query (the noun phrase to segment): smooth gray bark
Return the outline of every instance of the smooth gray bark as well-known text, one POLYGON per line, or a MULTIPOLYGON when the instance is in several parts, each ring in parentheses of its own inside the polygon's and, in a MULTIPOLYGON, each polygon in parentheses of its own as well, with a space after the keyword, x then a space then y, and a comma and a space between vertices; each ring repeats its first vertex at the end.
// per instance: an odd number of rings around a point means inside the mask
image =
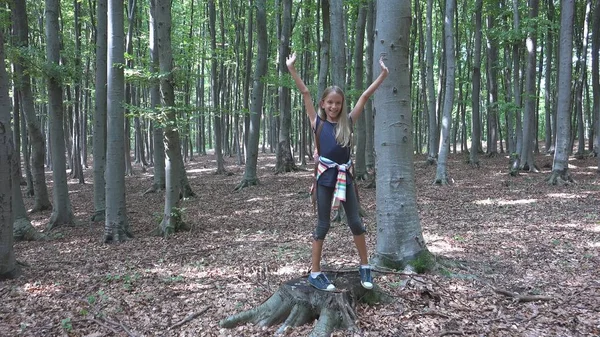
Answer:
POLYGON ((46 55, 48 64, 50 68, 47 74, 48 108, 49 112, 49 127, 52 157, 53 193, 53 208, 51 217, 47 227, 48 229, 73 222, 73 215, 68 192, 65 154, 66 150, 65 145, 65 133, 63 125, 63 96, 59 65, 60 59, 59 0, 45 0, 45 6, 46 34, 46 55))
POLYGON ((593 110, 594 130, 595 139, 594 144, 594 152, 598 160, 598 172, 600 172, 600 59, 600 0, 595 0, 595 6, 593 11, 592 36, 592 80, 593 102, 593 110))
MULTIPOLYGON (((354 57, 354 76, 355 74, 354 87, 356 93, 362 93, 364 86, 364 40, 366 20, 367 8, 366 4, 362 4, 359 8, 358 17, 356 23, 354 57)), ((367 179, 366 152, 367 135, 366 124, 366 116, 363 112, 357 121, 353 121, 356 125, 355 133, 356 137, 355 168, 354 174, 356 179, 367 179)))
POLYGON ((472 102, 471 100, 472 111, 471 124, 472 128, 471 147, 469 155, 470 164, 479 167, 479 152, 481 144, 480 111, 481 101, 481 62, 482 40, 482 0, 477 0, 475 6, 475 35, 474 40, 472 83, 472 102))
MULTIPOLYGON (((534 172, 538 170, 535 164, 533 153, 536 131, 535 115, 536 107, 536 77, 537 33, 535 29, 530 29, 526 40, 527 50, 527 59, 524 98, 524 112, 523 135, 523 144, 520 155, 520 169, 527 170, 534 172)), ((529 17, 532 19, 537 18, 539 5, 537 0, 531 0, 529 4, 530 10, 529 17)))
POLYGON ((27 123, 27 130, 29 134, 31 147, 31 166, 34 196, 34 205, 31 211, 35 212, 50 209, 52 208, 45 179, 45 140, 36 114, 31 86, 30 70, 24 57, 24 54, 28 53, 29 46, 28 39, 29 32, 27 16, 26 1, 17 1, 12 1, 12 22, 14 33, 14 45, 22 50, 16 54, 17 59, 14 63, 15 85, 18 88, 21 106, 27 123))
POLYGON ((224 164, 222 145, 222 131, 220 98, 221 94, 221 81, 219 79, 219 72, 218 70, 220 62, 217 57, 216 24, 215 0, 208 0, 209 22, 211 53, 211 88, 213 109, 214 119, 213 117, 214 129, 214 152, 216 157, 217 167, 217 174, 223 174, 226 172, 224 164))
POLYGON ((444 23, 444 32, 446 52, 446 75, 445 92, 440 132, 440 140, 435 182, 437 184, 445 185, 449 183, 447 171, 447 163, 450 147, 450 139, 452 119, 452 113, 454 105, 455 77, 455 66, 456 62, 455 51, 455 45, 453 27, 454 18, 455 0, 447 0, 446 5, 444 23))
POLYGON ((322 0, 321 4, 322 32, 322 38, 320 42, 320 53, 319 58, 320 62, 319 66, 318 85, 318 91, 317 96, 319 100, 327 86, 327 79, 329 71, 330 47, 331 30, 330 19, 330 11, 329 0, 322 0))
POLYGON ((9 94, 9 78, 5 67, 4 40, 4 32, 0 29, 0 280, 17 277, 18 273, 18 266, 14 255, 13 236, 13 210, 12 205, 13 189, 19 189, 19 185, 13 186, 13 175, 17 172, 13 172, 13 163, 15 159, 14 145, 12 141, 11 118, 11 104, 9 94))
MULTIPOLYGON (((545 112, 545 149, 547 153, 554 153, 553 132, 555 125, 553 124, 554 120, 555 111, 553 81, 552 71, 553 65, 553 58, 555 51, 554 44, 555 36, 553 27, 549 27, 546 33, 545 54, 546 58, 545 75, 545 88, 544 92, 545 112)), ((552 0, 546 0, 548 7, 547 14, 549 22, 554 22, 554 6, 552 0)))
MULTIPOLYGON (((163 125, 157 120, 153 124, 154 172, 152 187, 146 193, 164 190, 166 185, 165 168, 165 157, 164 134, 163 125)), ((150 62, 149 69, 151 73, 156 73, 159 69, 159 58, 157 37, 156 30, 157 30, 155 17, 156 1, 151 0, 149 11, 149 42, 150 62)), ((158 110, 160 106, 160 85, 159 81, 152 81, 150 89, 150 100, 151 108, 157 117, 161 114, 158 110)))
POLYGON ((344 40, 344 15, 343 0, 329 0, 330 37, 331 45, 331 75, 332 85, 335 85, 345 90, 346 82, 346 56, 344 40))
MULTIPOLYGON (((375 1, 371 1, 366 5, 368 6, 366 26, 367 41, 366 56, 365 55, 366 63, 366 68, 365 83, 373 83, 373 69, 371 66, 375 57, 373 54, 374 50, 374 37, 375 33, 374 29, 375 1)), ((373 100, 369 99, 366 104, 364 114, 366 129, 366 147, 365 151, 366 161, 366 165, 368 169, 373 169, 375 166, 374 145, 374 117, 373 100)))
MULTIPOLYGON (((554 157, 551 177, 548 179, 552 184, 572 182, 573 181, 569 173, 568 162, 570 150, 571 122, 571 96, 573 33, 574 11, 575 5, 573 0, 563 0, 561 3, 561 12, 559 41, 558 84, 558 101, 557 112, 556 141, 554 157)), ((538 0, 531 0, 535 2, 538 0)))
MULTIPOLYGON (((487 153, 492 156, 498 153, 497 147, 498 137, 498 127, 497 123, 498 119, 498 83, 499 85, 498 76, 498 38, 494 36, 488 36, 487 53, 487 68, 488 98, 488 107, 487 122, 488 126, 487 139, 487 153)), ((496 23, 495 13, 492 12, 487 15, 487 26, 488 30, 492 30, 496 29, 496 23)))
POLYGON ((434 82, 434 64, 433 41, 432 33, 433 25, 432 18, 433 4, 433 0, 427 0, 426 28, 426 54, 427 84, 426 88, 428 104, 428 159, 430 162, 434 162, 438 154, 438 130, 435 89, 434 82))
POLYGON ((107 80, 107 0, 97 0, 96 5, 96 16, 97 20, 96 29, 96 57, 95 96, 94 116, 92 145, 93 153, 93 161, 94 207, 94 214, 91 221, 101 222, 105 221, 106 197, 106 183, 105 179, 106 161, 106 151, 107 131, 106 127, 107 119, 107 90, 106 86, 107 80))
POLYGON ((107 135, 106 176, 111 178, 106 180, 106 213, 104 239, 106 243, 124 241, 131 237, 128 220, 126 203, 125 180, 124 127, 125 113, 123 105, 125 88, 123 67, 125 63, 124 54, 124 9, 122 0, 108 0, 108 21, 107 31, 108 39, 107 62, 107 127, 109 131, 107 135))
POLYGON ((175 108, 175 94, 173 84, 174 80, 173 71, 173 59, 171 41, 172 16, 171 11, 171 0, 156 0, 155 16, 159 58, 161 103, 166 122, 164 130, 164 137, 166 154, 165 167, 166 184, 165 189, 165 198, 163 218, 159 228, 160 234, 167 236, 177 231, 189 229, 183 222, 181 212, 178 208, 182 187, 181 175, 184 171, 181 150, 181 144, 177 119, 177 112, 175 108))
POLYGON ((373 263, 378 266, 386 266, 396 268, 402 267, 427 249, 424 245, 420 220, 417 212, 415 178, 413 158, 413 146, 409 62, 409 38, 411 23, 411 0, 378 0, 376 16, 375 55, 385 54, 387 65, 390 71, 387 79, 382 83, 374 97, 374 105, 377 112, 375 116, 375 141, 377 182, 376 201, 377 243, 373 263))
MULTIPOLYGON (((291 148, 290 134, 291 130, 291 97, 290 88, 286 86, 279 86, 279 102, 280 124, 277 148, 277 158, 276 173, 289 172, 297 169, 292 155, 291 148)), ((282 11, 281 30, 281 34, 279 38, 279 72, 280 76, 287 73, 286 58, 290 53, 291 24, 292 18, 292 0, 282 0, 283 6, 282 11)))

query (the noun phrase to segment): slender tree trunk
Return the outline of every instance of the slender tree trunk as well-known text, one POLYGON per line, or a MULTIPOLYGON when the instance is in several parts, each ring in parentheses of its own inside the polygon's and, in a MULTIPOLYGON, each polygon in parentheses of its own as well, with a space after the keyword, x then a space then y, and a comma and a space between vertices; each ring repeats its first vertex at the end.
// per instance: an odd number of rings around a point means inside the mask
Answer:
MULTIPOLYGON (((555 37, 554 30, 550 24, 546 33, 546 50, 545 54, 546 58, 545 75, 545 91, 544 95, 545 107, 545 149, 547 153, 554 153, 554 144, 552 140, 553 136, 553 131, 555 127, 554 123, 555 108, 553 90, 552 72, 554 49, 554 41, 555 37)), ((554 7, 553 0, 546 0, 548 7, 548 18, 549 22, 554 22, 554 7)))
POLYGON ((593 11, 592 36, 592 81, 593 103, 593 108, 594 134, 595 138, 593 151, 598 159, 598 172, 600 172, 600 59, 600 0, 595 0, 595 6, 593 11))
POLYGON ((472 128, 471 147, 469 155, 470 164, 479 168, 479 151, 481 144, 480 112, 481 88, 481 61, 482 39, 482 0, 477 0, 475 4, 475 33, 472 81, 472 111, 471 124, 472 128))
POLYGON ((106 183, 105 179, 106 161, 106 151, 107 131, 106 127, 107 119, 107 90, 106 86, 107 80, 107 0, 96 0, 96 15, 97 19, 96 32, 96 61, 95 84, 95 98, 92 149, 93 147, 94 214, 91 221, 100 222, 105 221, 106 198, 106 183))
POLYGON ((416 204, 415 177, 413 158, 412 121, 410 90, 409 57, 409 35, 412 17, 410 0, 380 0, 377 5, 376 24, 376 34, 375 55, 386 53, 386 60, 390 72, 388 78, 381 85, 374 98, 374 105, 377 112, 375 119, 376 130, 375 141, 377 180, 377 240, 375 256, 373 260, 374 265, 396 268, 401 268, 426 251, 416 204))
POLYGON ((344 15, 343 0, 329 0, 330 8, 329 16, 330 18, 330 35, 332 58, 332 70, 331 74, 332 84, 337 86, 345 90, 346 78, 346 55, 344 37, 344 15))
POLYGON ((267 73, 268 49, 268 44, 266 16, 266 5, 265 0, 256 0, 256 11, 257 54, 257 61, 253 79, 253 88, 251 97, 250 116, 250 121, 244 178, 237 188, 238 189, 258 184, 257 171, 258 146, 260 135, 260 122, 263 106, 263 101, 264 83, 262 79, 267 73))
MULTIPOLYGON (((562 0, 561 5, 560 36, 559 38, 558 91, 557 122, 557 127, 555 151, 551 176, 548 181, 552 184, 568 183, 573 181, 568 168, 568 162, 570 150, 571 114, 571 91, 572 69, 573 34, 574 12, 575 5, 573 0, 562 0)), ((534 3, 538 0, 532 0, 534 3)))
MULTIPOLYGON (((358 18, 356 24, 354 58, 355 89, 357 93, 363 92, 364 86, 363 79, 364 75, 364 65, 363 61, 364 49, 364 37, 366 21, 367 7, 365 3, 359 6, 358 18)), ((365 114, 361 114, 358 120, 352 122, 356 123, 356 142, 355 165, 355 179, 367 179, 366 153, 366 140, 367 136, 366 125, 366 119, 365 114)))
MULTIPOLYGON (((53 195, 53 211, 47 228, 51 229, 55 226, 59 226, 65 224, 71 224, 73 220, 73 215, 68 191, 65 154, 65 134, 63 126, 63 107, 62 86, 57 69, 51 69, 47 75, 49 122, 50 137, 52 146, 53 182, 54 180, 53 195)), ((45 0, 45 7, 46 31, 46 53, 48 63, 56 67, 59 65, 60 55, 59 28, 59 0, 45 0)))
POLYGON ((321 16, 323 21, 322 25, 322 39, 320 42, 320 53, 319 57, 320 63, 319 67, 318 84, 318 91, 317 96, 319 100, 327 86, 327 79, 329 71, 330 47, 331 30, 330 19, 330 11, 329 0, 322 0, 321 5, 321 16))
POLYGON ((220 104, 221 88, 219 78, 220 78, 218 68, 220 62, 217 57, 216 28, 216 23, 215 0, 209 0, 208 4, 209 10, 209 25, 211 40, 211 50, 212 54, 211 67, 211 86, 213 109, 214 119, 214 148, 217 164, 217 174, 223 174, 226 172, 224 164, 222 145, 223 144, 222 137, 221 109, 220 104))
POLYGON ((433 4, 433 0, 427 0, 426 28, 426 54, 427 84, 426 88, 428 103, 428 160, 430 163, 434 163, 438 154, 438 127, 436 106, 437 108, 434 83, 434 69, 433 38, 432 34, 433 24, 432 18, 433 4))
MULTIPOLYGON (((537 34, 535 29, 530 29, 527 38, 527 63, 525 85, 525 92, 523 136, 523 144, 520 156, 521 162, 519 166, 522 170, 527 170, 534 172, 538 170, 535 164, 533 153, 536 132, 535 127, 535 111, 536 101, 535 97, 536 89, 536 58, 537 34)), ((530 10, 530 19, 535 19, 538 15, 538 0, 530 0, 529 6, 530 10)))
MULTIPOLYGON (((160 191, 165 189, 166 182, 165 171, 165 152, 163 124, 159 122, 160 118, 157 118, 154 123, 153 136, 154 158, 154 169, 153 186, 144 193, 160 191)), ((156 4, 155 0, 150 0, 149 29, 149 40, 150 62, 150 72, 154 74, 159 70, 159 57, 157 45, 158 45, 156 33, 157 27, 155 16, 156 4)), ((150 88, 150 104, 156 117, 160 116, 162 112, 158 111, 160 105, 160 85, 158 81, 152 81, 150 88)))
MULTIPOLYGON (((371 1, 367 3, 368 8, 366 25, 367 43, 366 54, 365 58, 366 62, 366 72, 365 79, 366 83, 373 83, 373 68, 372 66, 374 58, 374 52, 375 34, 374 27, 375 1, 371 1)), ((372 100, 371 98, 365 106, 364 116, 365 114, 366 142, 366 165, 368 169, 373 169, 375 166, 374 143, 374 112, 372 100)))
POLYGON ((19 268, 15 258, 13 242, 13 209, 12 204, 13 190, 19 190, 19 186, 14 186, 13 183, 15 156, 14 145, 12 141, 11 120, 10 112, 11 110, 11 104, 9 94, 9 78, 5 66, 4 41, 4 31, 0 29, 0 141, 0 281, 6 279, 18 277, 19 272, 19 268))
MULTIPOLYGON (((17 59, 14 64, 15 76, 15 83, 19 91, 20 102, 26 120, 31 146, 31 157, 34 203, 33 212, 51 209, 51 205, 45 179, 45 142, 41 127, 36 114, 34 103, 34 99, 31 87, 31 80, 29 74, 29 70, 21 53, 16 53, 17 59)), ((28 36, 28 25, 26 5, 26 1, 12 1, 12 22, 14 29, 15 39, 14 43, 17 48, 29 49, 28 36)))
POLYGON ((579 71, 577 71, 577 80, 575 84, 575 110, 577 117, 577 133, 578 145, 576 154, 578 159, 582 159, 585 151, 585 139, 584 116, 584 86, 587 82, 587 75, 588 71, 587 64, 587 57, 583 57, 582 55, 588 55, 588 37, 591 5, 591 1, 587 1, 586 6, 585 15, 583 19, 583 35, 579 44, 580 50, 577 67, 579 71))
POLYGON ((124 241, 131 237, 127 214, 125 184, 125 167, 124 140, 125 136, 124 127, 125 113, 123 105, 124 97, 124 70, 122 66, 125 62, 124 57, 124 10, 122 0, 108 0, 108 24, 107 29, 108 43, 107 58, 107 129, 109 130, 107 142, 107 154, 106 177, 110 177, 106 182, 106 205, 104 241, 108 243, 124 241))
MULTIPOLYGON (((291 99, 290 88, 285 86, 279 86, 279 93, 280 125, 277 148, 277 158, 276 173, 289 172, 297 169, 291 151, 291 141, 290 137, 291 129, 291 99)), ((282 26, 279 45, 279 74, 283 75, 287 70, 285 63, 286 58, 290 53, 291 22, 292 0, 282 0, 283 5, 282 12, 282 26)))
POLYGON ((444 30, 446 53, 446 85, 443 109, 443 114, 441 122, 441 129, 439 150, 435 182, 437 184, 446 185, 449 181, 447 170, 447 159, 449 154, 451 125, 452 123, 452 114, 454 102, 455 80, 455 62, 456 64, 453 27, 453 20, 455 4, 455 0, 447 0, 446 5, 444 30))
MULTIPOLYGON (((498 152, 497 148, 498 134, 498 127, 497 123, 498 109, 498 45, 497 37, 488 37, 487 59, 488 95, 489 99, 488 114, 488 132, 487 151, 488 155, 495 156, 498 152)), ((496 28, 495 22, 494 13, 489 13, 487 19, 487 25, 489 30, 492 30, 496 28)))
POLYGON ((182 165, 180 137, 178 130, 177 117, 175 106, 175 96, 173 84, 173 60, 171 42, 171 0, 157 0, 155 13, 160 72, 162 75, 160 81, 161 101, 162 107, 165 112, 167 124, 164 131, 164 137, 166 153, 165 171, 166 175, 166 181, 165 200, 163 218, 159 227, 160 235, 167 236, 177 231, 189 229, 183 221, 181 211, 178 207, 179 203, 179 198, 182 188, 180 175, 183 170, 182 165))

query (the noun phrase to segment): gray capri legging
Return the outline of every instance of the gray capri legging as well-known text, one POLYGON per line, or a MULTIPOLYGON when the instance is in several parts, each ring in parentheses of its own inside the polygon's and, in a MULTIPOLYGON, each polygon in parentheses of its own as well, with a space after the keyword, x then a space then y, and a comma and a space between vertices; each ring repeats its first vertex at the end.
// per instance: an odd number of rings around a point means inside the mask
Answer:
MULTIPOLYGON (((318 240, 324 240, 324 239, 330 229, 332 200, 335 188, 321 185, 317 185, 317 201, 318 221, 317 226, 313 234, 313 239, 318 240)), ((365 233, 366 231, 359 213, 359 204, 354 187, 355 186, 349 185, 346 190, 346 201, 341 203, 345 209, 348 225, 353 235, 359 235, 365 233)))

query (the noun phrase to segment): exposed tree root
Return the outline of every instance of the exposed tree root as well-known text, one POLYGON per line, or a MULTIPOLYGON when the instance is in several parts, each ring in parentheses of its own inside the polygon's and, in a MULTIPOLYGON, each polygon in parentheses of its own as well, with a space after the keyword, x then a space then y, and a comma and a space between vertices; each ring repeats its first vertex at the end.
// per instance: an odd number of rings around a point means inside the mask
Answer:
POLYGON ((493 288, 494 292, 505 296, 513 298, 517 300, 517 302, 524 302, 545 301, 550 301, 554 300, 554 298, 550 296, 534 295, 521 295, 506 290, 495 288, 493 288))
POLYGON ((436 178, 434 181, 434 183, 435 185, 446 186, 450 185, 449 179, 446 177, 442 178, 436 178))
POLYGON ((567 169, 559 171, 553 170, 551 175, 547 180, 548 183, 552 185, 557 185, 561 186, 568 185, 574 183, 576 183, 574 179, 571 176, 568 170, 569 169, 567 169))
POLYGON ((158 184, 155 183, 147 190, 142 194, 145 195, 152 193, 156 193, 164 190, 165 188, 165 186, 163 184, 162 186, 158 184))
POLYGON ((240 191, 246 187, 255 186, 259 185, 259 181, 257 178, 253 179, 248 179, 244 178, 235 188, 234 191, 240 191))
POLYGON ((105 220, 105 210, 103 209, 104 210, 99 210, 95 212, 92 216, 90 220, 92 222, 104 222, 105 220))
POLYGON ((271 297, 257 307, 231 316, 221 321, 220 326, 226 328, 231 328, 249 322, 262 326, 271 326, 282 323, 275 335, 285 334, 288 329, 309 323, 316 319, 318 320, 309 336, 330 336, 334 330, 339 329, 354 331, 359 331, 356 324, 357 318, 355 307, 357 301, 371 304, 381 302, 387 302, 392 299, 376 286, 373 290, 365 290, 360 284, 358 273, 354 275, 340 274, 327 274, 328 278, 334 282, 338 290, 334 292, 319 291, 308 284, 305 277, 291 280, 282 285, 271 297))
POLYGON ((34 241, 46 239, 46 235, 42 234, 37 229, 32 226, 30 221, 26 218, 18 218, 14 220, 13 227, 13 236, 15 241, 34 241))

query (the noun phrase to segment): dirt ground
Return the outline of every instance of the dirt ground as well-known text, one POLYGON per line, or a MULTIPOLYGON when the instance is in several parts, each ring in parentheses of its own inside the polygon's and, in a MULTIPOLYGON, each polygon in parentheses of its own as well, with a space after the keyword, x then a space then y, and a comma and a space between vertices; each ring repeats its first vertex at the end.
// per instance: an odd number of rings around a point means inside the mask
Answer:
MULTIPOLYGON (((308 273, 310 262, 310 234, 316 220, 307 194, 312 170, 273 175, 274 156, 262 154, 259 159, 260 186, 232 192, 243 176, 243 167, 235 166, 235 157, 226 159, 231 176, 215 175, 214 157, 205 156, 187 164, 190 181, 198 197, 183 202, 183 216, 193 229, 165 239, 149 235, 161 218, 163 194, 141 195, 152 183, 151 169, 146 173, 135 167, 136 175, 127 178, 127 213, 135 238, 122 244, 102 244, 102 223, 89 223, 93 210, 91 167, 87 171, 85 186, 70 180, 71 202, 78 224, 53 230, 50 241, 16 243, 17 260, 26 265, 20 278, 0 283, 0 336, 272 336, 278 326, 267 328, 247 324, 234 329, 221 329, 218 322, 230 315, 255 307, 268 298, 285 281, 308 273)), ((570 170, 577 184, 550 187, 544 180, 550 176, 552 157, 540 155, 535 159, 543 172, 509 177, 507 157, 482 158, 479 170, 466 165, 464 154, 451 155, 448 171, 453 185, 442 187, 433 185, 435 166, 427 166, 423 157, 415 156, 418 208, 427 245, 440 264, 439 273, 415 275, 377 272, 375 282, 397 300, 392 304, 357 307, 359 332, 338 331, 334 336, 600 336, 600 179, 595 158, 571 161, 570 170)), ((359 261, 348 229, 344 224, 335 224, 326 239, 323 257, 327 270, 354 268, 359 261)), ((362 203, 369 213, 364 221, 372 234, 368 236, 369 250, 375 250, 375 192, 360 182, 362 203)), ((50 211, 31 215, 32 224, 42 230, 49 219, 50 211)), ((286 336, 306 336, 313 326, 307 325, 289 331, 286 336)))

